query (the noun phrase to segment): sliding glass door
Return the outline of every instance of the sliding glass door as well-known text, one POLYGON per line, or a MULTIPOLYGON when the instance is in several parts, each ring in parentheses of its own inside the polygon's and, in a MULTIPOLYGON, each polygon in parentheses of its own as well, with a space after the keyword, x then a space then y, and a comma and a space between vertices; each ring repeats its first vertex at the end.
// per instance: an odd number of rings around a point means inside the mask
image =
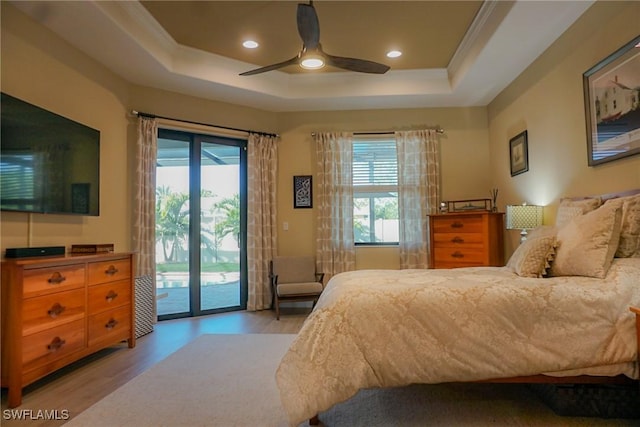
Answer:
POLYGON ((246 212, 246 141, 161 129, 158 136, 158 154, 156 178, 156 232, 157 306, 159 319, 193 316, 246 308, 246 248, 245 244, 246 212))

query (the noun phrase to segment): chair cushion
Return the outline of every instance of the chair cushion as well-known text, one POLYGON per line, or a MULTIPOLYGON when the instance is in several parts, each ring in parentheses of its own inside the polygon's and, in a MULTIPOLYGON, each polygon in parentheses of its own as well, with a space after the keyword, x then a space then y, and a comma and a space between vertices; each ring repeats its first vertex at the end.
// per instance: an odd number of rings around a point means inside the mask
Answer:
POLYGON ((273 273, 278 276, 278 284, 286 283, 315 282, 317 281, 315 274, 315 259, 311 256, 282 256, 273 258, 273 273))
POLYGON ((318 282, 301 282, 299 283, 286 283, 277 285, 277 290, 278 296, 297 295, 309 295, 320 294, 323 289, 323 285, 318 282))

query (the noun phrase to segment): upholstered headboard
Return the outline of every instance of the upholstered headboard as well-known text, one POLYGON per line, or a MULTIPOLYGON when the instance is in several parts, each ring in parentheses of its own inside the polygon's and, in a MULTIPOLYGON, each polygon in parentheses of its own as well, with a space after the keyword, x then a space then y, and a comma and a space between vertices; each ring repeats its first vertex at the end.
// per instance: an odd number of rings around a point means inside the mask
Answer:
POLYGON ((587 196, 577 197, 566 197, 566 199, 573 200, 575 201, 596 198, 600 198, 603 202, 607 200, 616 198, 625 197, 637 194, 640 194, 640 189, 634 189, 630 190, 620 192, 611 193, 600 195, 587 196))

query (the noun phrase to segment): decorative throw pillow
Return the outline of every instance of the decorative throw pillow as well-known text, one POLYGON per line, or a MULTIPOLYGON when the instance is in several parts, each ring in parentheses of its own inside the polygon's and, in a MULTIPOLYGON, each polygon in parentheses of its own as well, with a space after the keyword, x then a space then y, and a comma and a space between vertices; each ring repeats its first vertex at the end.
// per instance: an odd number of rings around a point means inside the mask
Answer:
POLYGON ((560 228, 566 225, 574 218, 592 211, 598 208, 602 203, 602 199, 598 197, 596 198, 591 198, 580 200, 562 199, 560 202, 556 218, 556 226, 560 228))
POLYGON ((508 261, 507 266, 516 274, 523 277, 535 277, 537 278, 545 276, 552 260, 553 260, 557 243, 555 235, 529 238, 522 243, 516 250, 508 261))
POLYGON ((632 257, 640 248, 640 194, 637 195, 607 200, 604 206, 614 206, 622 208, 621 232, 619 244, 614 257, 632 257))
POLYGON ((555 258, 550 271, 551 276, 582 276, 604 278, 610 266, 619 241, 622 213, 619 207, 609 205, 575 218, 567 225, 559 229, 557 235, 558 245, 555 258))

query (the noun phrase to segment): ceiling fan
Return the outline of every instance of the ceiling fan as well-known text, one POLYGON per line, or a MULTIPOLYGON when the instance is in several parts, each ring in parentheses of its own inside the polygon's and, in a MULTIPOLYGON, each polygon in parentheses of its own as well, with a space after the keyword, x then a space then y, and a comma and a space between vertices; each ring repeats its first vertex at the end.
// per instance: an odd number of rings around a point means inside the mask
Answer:
POLYGON ((350 71, 375 74, 384 74, 391 68, 387 65, 362 59, 334 56, 324 52, 319 41, 319 22, 312 0, 307 4, 298 4, 297 13, 297 23, 298 31, 303 43, 302 50, 294 57, 288 60, 256 69, 241 73, 239 74, 242 76, 254 75, 278 69, 291 65, 297 64, 306 69, 315 69, 322 68, 325 64, 350 71))

